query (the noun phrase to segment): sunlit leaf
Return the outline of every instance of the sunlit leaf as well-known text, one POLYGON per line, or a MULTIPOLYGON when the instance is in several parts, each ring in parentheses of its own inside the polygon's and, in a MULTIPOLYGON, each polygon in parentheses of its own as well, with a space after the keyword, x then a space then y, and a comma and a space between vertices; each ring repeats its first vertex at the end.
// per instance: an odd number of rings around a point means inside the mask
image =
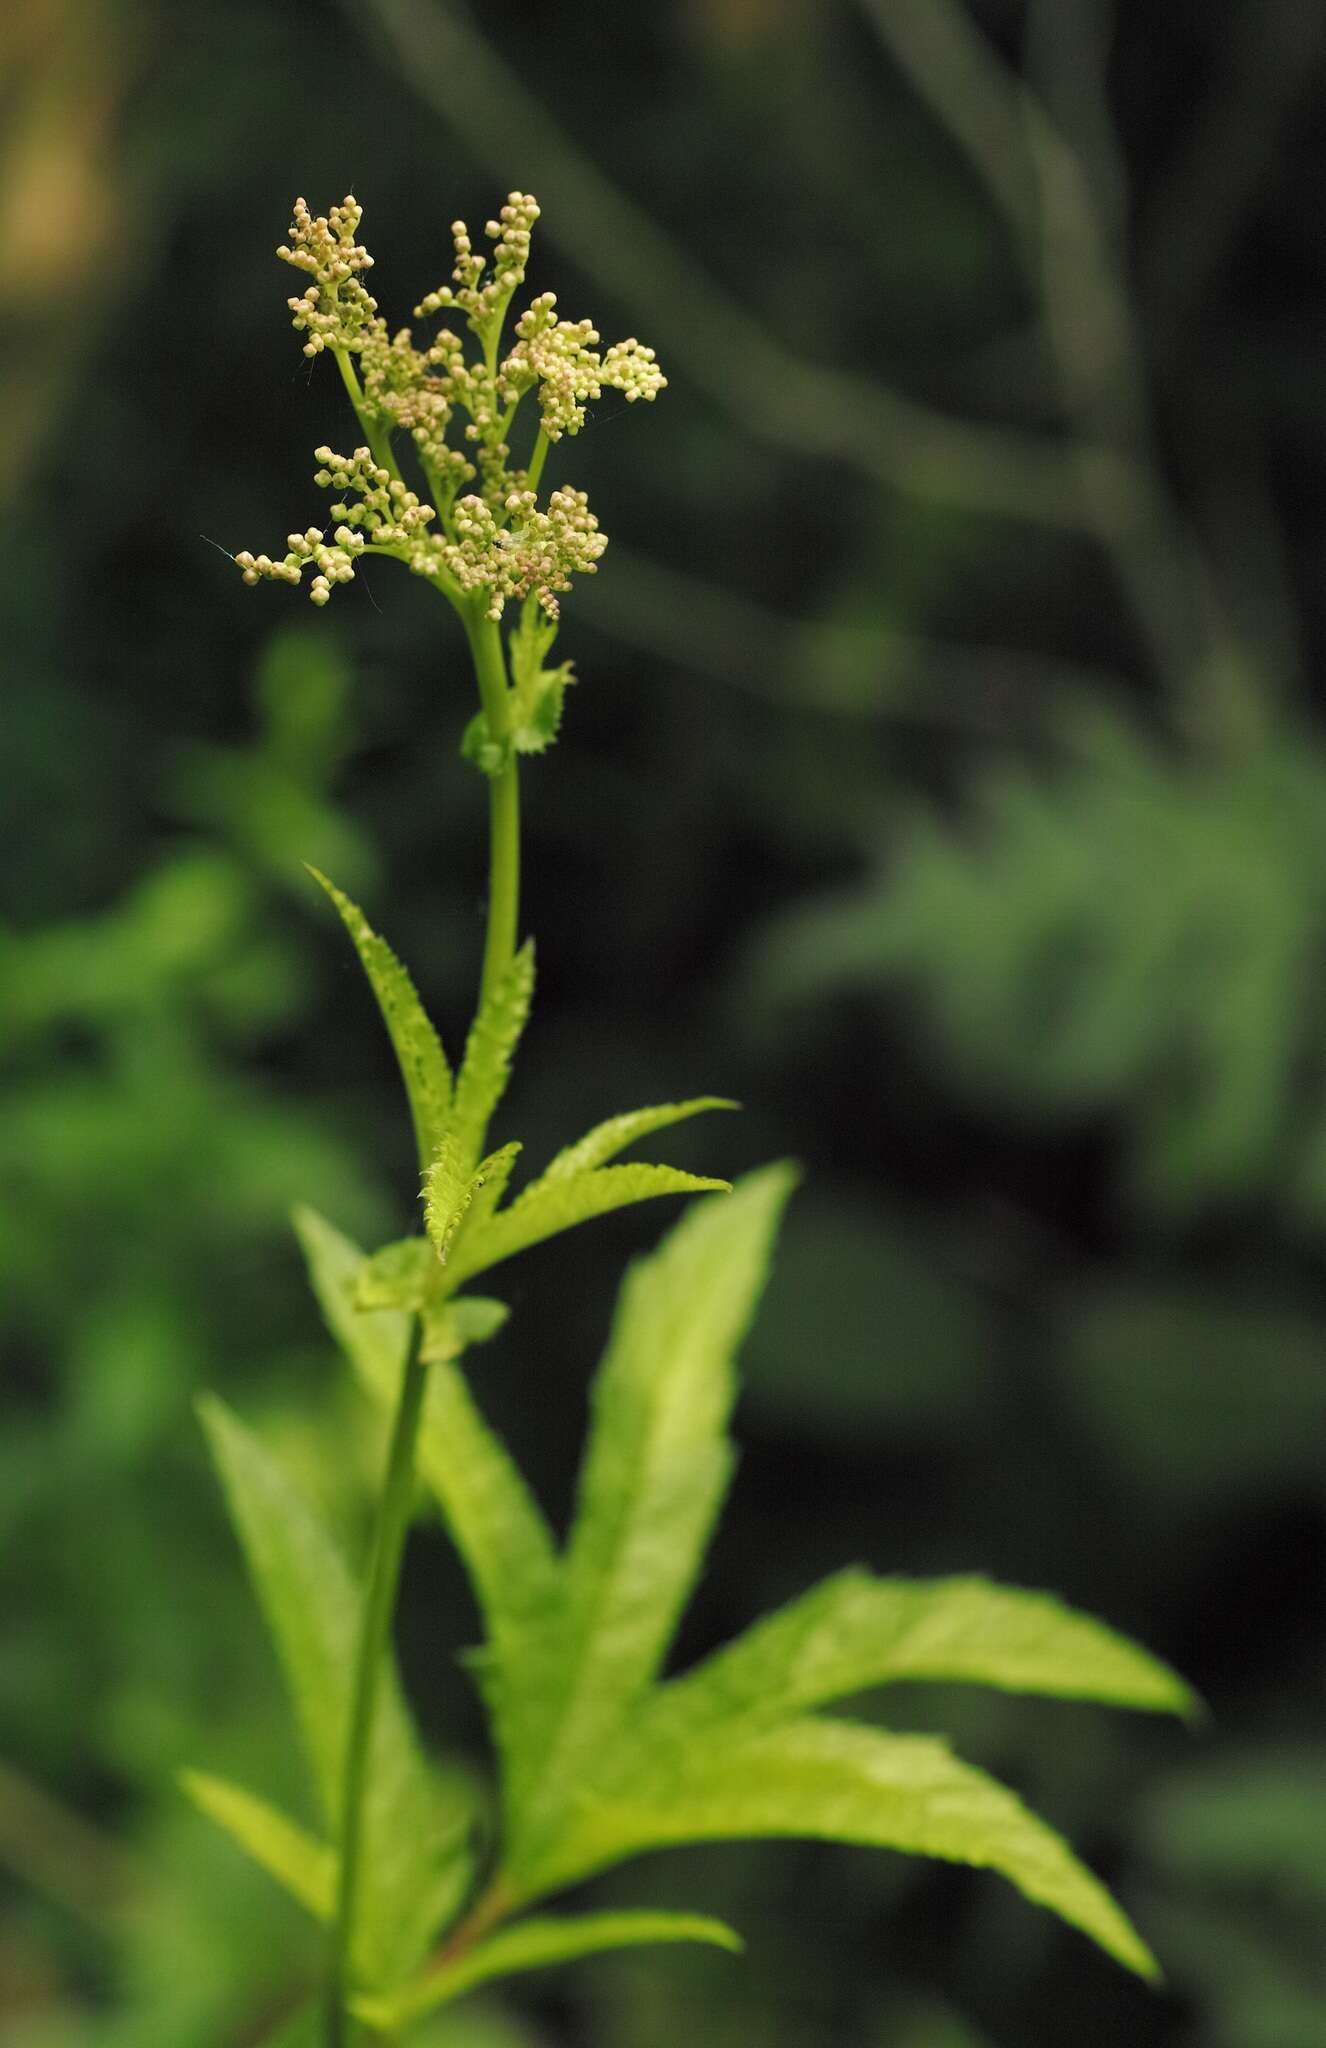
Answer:
POLYGON ((720 1730, 707 1740, 664 1747, 623 1742, 616 1764, 604 1769, 577 1809, 576 1822, 528 1875, 530 1890, 555 1889, 647 1848, 707 1840, 783 1837, 819 1838, 885 1848, 998 1870, 1030 1898, 1082 1930, 1125 1966, 1148 1978, 1158 1974, 1154 1959, 1111 1896, 1057 1835, 1001 1784, 955 1758, 944 1743, 929 1737, 892 1734, 846 1722, 810 1718, 726 1739, 720 1730))
POLYGON ((488 1342, 508 1320, 510 1312, 506 1304, 488 1297, 469 1295, 424 1310, 424 1327, 419 1356, 426 1365, 458 1359, 468 1347, 488 1342))
POLYGON ((925 1582, 876 1578, 861 1569, 836 1575, 761 1622, 659 1693, 647 1712, 647 1726, 673 1738, 746 1723, 767 1723, 860 1691, 906 1679, 946 1680, 1191 1715, 1198 1706, 1191 1691, 1170 1668, 1099 1621, 1073 1611, 1049 1595, 1002 1587, 972 1576, 925 1582))
POLYGON ((373 931, 362 911, 318 870, 311 867, 309 871, 330 897, 350 934, 372 987, 397 1056, 412 1115, 420 1165, 426 1168, 442 1143, 452 1099, 451 1074, 437 1033, 426 1015, 410 977, 385 940, 373 931))
MULTIPOLYGON (((334 1839, 339 1827, 342 1769, 362 1596, 337 1545, 270 1453, 214 1396, 198 1403, 259 1598, 282 1663, 329 1830, 334 1839)), ((439 1924, 453 1911, 469 1878, 470 1806, 441 1785, 420 1750, 390 1661, 381 1673, 368 1770, 364 1821, 366 1871, 357 1962, 367 1981, 391 1981, 417 1963, 439 1924)))
POLYGON ((519 949, 478 1012, 468 1036, 464 1059, 455 1084, 452 1125, 456 1137, 458 1170, 468 1176, 477 1165, 485 1132, 507 1084, 512 1057, 528 1016, 534 986, 534 955, 532 941, 519 949))
POLYGON ((357 2014, 371 2024, 390 2031, 413 2022, 432 2009, 488 1981, 614 1949, 651 1944, 702 1943, 740 1954, 743 1945, 739 1936, 722 1922, 705 1916, 679 1912, 638 1910, 560 1917, 534 1917, 503 1928, 459 1960, 443 1966, 389 1999, 361 1999, 354 2004, 357 2014))
POLYGON ((359 1269, 354 1285, 354 1306, 369 1311, 387 1309, 418 1311, 439 1291, 440 1274, 437 1251, 427 1238, 417 1237, 389 1243, 366 1258, 359 1269))
POLYGON ((597 1761, 602 1745, 655 1677, 696 1574, 728 1481, 733 1457, 725 1431, 735 1392, 734 1356, 760 1297, 777 1222, 796 1177, 790 1168, 778 1165, 748 1177, 729 1197, 695 1205, 653 1255, 632 1267, 622 1289, 609 1344, 594 1385, 592 1426, 566 1558, 566 1610, 555 1635, 561 1671, 556 1690, 542 1704, 544 1726, 536 1785, 522 1785, 514 1859, 536 1853, 539 1839, 597 1761))
MULTIPOLYGON (((436 1497, 471 1580, 488 1634, 488 1647, 475 1661, 494 1719, 495 1738, 508 1773, 533 1752, 542 1697, 552 1683, 562 1584, 551 1534, 539 1508, 501 1440, 485 1423, 462 1374, 444 1360, 430 1366, 416 1454, 420 1475, 436 1497)), ((295 1217, 314 1287, 331 1328, 371 1398, 391 1410, 397 1400, 406 1348, 409 1318, 396 1311, 357 1313, 350 1304, 363 1254, 314 1211, 302 1208, 295 1217)))
POLYGON ((708 1096, 671 1104, 659 1105, 617 1115, 597 1125, 578 1141, 556 1155, 535 1187, 551 1181, 564 1179, 603 1165, 641 1137, 701 1113, 720 1109, 735 1110, 740 1106, 730 1099, 708 1096))
POLYGON ((199 1809, 231 1835, 246 1853, 282 1885, 316 1918, 329 1921, 333 1912, 337 1859, 334 1851, 260 1797, 232 1783, 203 1772, 187 1770, 180 1774, 180 1784, 199 1809))
POLYGON ((533 1186, 508 1208, 497 1213, 480 1229, 466 1232, 450 1270, 456 1285, 505 1259, 578 1224, 634 1203, 666 1195, 726 1191, 729 1185, 726 1181, 692 1175, 669 1167, 631 1164, 604 1167, 533 1186))

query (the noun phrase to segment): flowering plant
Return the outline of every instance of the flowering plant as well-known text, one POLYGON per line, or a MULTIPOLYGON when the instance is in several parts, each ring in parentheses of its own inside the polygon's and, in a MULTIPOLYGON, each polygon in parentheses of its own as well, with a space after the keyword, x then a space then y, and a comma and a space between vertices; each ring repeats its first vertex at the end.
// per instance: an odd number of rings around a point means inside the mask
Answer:
POLYGON ((315 219, 300 200, 281 256, 307 279, 290 307, 307 356, 334 355, 365 441, 347 456, 319 448, 317 483, 336 492, 333 529, 291 534, 284 557, 237 555, 245 581, 302 582, 320 605, 367 554, 391 555, 434 585, 461 617, 480 695, 463 750, 489 781, 489 913, 476 1015, 454 1071, 405 969, 355 904, 319 875, 357 950, 397 1055, 417 1141, 423 1195, 416 1233, 366 1255, 309 1209, 296 1218, 321 1310, 364 1390, 392 1419, 367 1568, 357 1571, 270 1449, 214 1398, 202 1410, 236 1527, 290 1687, 321 1810, 317 1832, 216 1776, 188 1774, 192 1797, 329 1929, 323 1986, 283 2039, 332 2047, 402 2038, 428 2012, 491 1978, 631 1942, 740 1941, 707 1916, 667 1910, 546 1915, 529 1909, 628 1856, 666 1844, 735 1837, 820 1836, 993 1867, 1144 1976, 1155 1962, 1118 1905, 1051 1829, 942 1742, 816 1712, 832 1702, 904 1679, 946 1680, 1188 1713, 1195 1703, 1180 1679, 1141 1648, 1049 1597, 968 1577, 922 1582, 843 1571, 676 1678, 660 1675, 730 1479, 736 1350, 757 1305, 793 1169, 775 1164, 737 1185, 619 1158, 636 1141, 695 1113, 735 1106, 708 1095, 608 1117, 509 1200, 520 1144, 487 1145, 533 996, 533 946, 519 942, 519 757, 544 751, 557 734, 570 665, 548 666, 562 595, 607 546, 581 491, 540 492, 546 459, 606 389, 651 401, 666 384, 651 351, 630 339, 603 350, 591 324, 559 320, 551 292, 532 299, 503 354, 504 324, 527 265, 535 201, 515 192, 488 227, 490 259, 455 222, 453 283, 427 295, 415 318, 458 312, 477 349, 443 326, 426 346, 388 328, 363 280, 371 266, 352 197, 315 219), (505 1446, 481 1416, 460 1361, 508 1320, 505 1305, 468 1285, 529 1246, 628 1203, 690 1193, 705 1196, 625 1281, 600 1370, 572 1527, 560 1546, 505 1446), (471 1660, 489 1718, 500 1783, 496 1810, 424 1755, 393 1664, 390 1623, 418 1478, 436 1502, 472 1580, 486 1638, 471 1660), (534 396, 539 417, 523 467, 511 453, 521 402, 534 396), (413 456, 423 493, 403 475, 396 444, 413 456))

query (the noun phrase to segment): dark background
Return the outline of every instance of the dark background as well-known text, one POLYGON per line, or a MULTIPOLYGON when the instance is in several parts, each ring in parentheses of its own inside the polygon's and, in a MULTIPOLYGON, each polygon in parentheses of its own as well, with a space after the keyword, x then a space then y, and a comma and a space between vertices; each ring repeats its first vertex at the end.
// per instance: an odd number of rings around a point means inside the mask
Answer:
MULTIPOLYGON (((4 2048, 238 2048, 264 2039, 314 1953, 297 1915, 175 1792, 186 1761, 298 1798, 290 1725, 189 1403, 214 1386, 282 1448, 354 1541, 380 1446, 321 1332, 284 1219, 300 1198, 367 1238, 404 1228, 413 1186, 407 1122, 372 1005, 299 860, 330 868, 406 956, 453 1045, 464 1027, 481 941, 483 789, 456 754, 472 691, 454 623, 428 590, 379 564, 320 615, 282 589, 244 590, 223 551, 269 549, 317 515, 311 448, 349 434, 333 370, 300 357, 273 253, 297 191, 320 209, 353 188, 389 318, 446 276, 452 217, 479 225, 513 185, 542 200, 532 286, 657 347, 672 386, 651 411, 606 398, 555 473, 588 489, 614 546, 570 602, 560 647, 580 668, 562 743, 527 775, 527 925, 540 942, 541 997, 503 1125, 535 1159, 614 1109, 715 1088, 748 1110, 677 1134, 669 1158, 722 1173, 789 1151, 807 1168, 747 1366, 738 1486, 681 1648, 693 1653, 836 1564, 988 1572, 1054 1590, 1135 1632, 1203 1689, 1215 1718, 1199 1737, 1099 1709, 915 1689, 888 1699, 891 1720, 943 1728, 1052 1817, 1115 1886, 1166 1964, 1168 1989, 1149 1994, 994 1878, 849 1850, 774 1844, 654 1858, 596 1886, 596 1899, 696 1905, 744 1929, 747 1960, 653 1952, 592 1962, 459 2009, 432 2048, 825 2048, 1320 2048, 1326 2037, 1325 1477, 1326 761, 1321 724, 1326 386, 1320 191, 1326 11, 1295 0, 668 0, 632 5, 13 0, 0 19, 0 731, 0 1180, 4 1433, 0 1440, 0 2041, 4 2048)), ((515 1319, 473 1369, 555 1515, 564 1516, 590 1374, 622 1261, 658 1233, 646 1210, 529 1254, 507 1278, 515 1319)), ((436 1744, 478 1756, 482 1725, 453 1655, 475 1624, 440 1531, 423 1523, 408 1557, 402 1655, 436 1744)))

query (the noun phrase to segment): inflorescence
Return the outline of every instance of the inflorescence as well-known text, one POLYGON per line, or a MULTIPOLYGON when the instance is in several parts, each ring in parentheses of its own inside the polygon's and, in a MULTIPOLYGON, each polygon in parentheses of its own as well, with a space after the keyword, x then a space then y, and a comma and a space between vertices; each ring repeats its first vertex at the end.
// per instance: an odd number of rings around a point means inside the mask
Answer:
POLYGON ((474 249, 464 221, 453 222, 453 282, 428 294, 414 312, 418 321, 454 311, 480 346, 476 357, 452 328, 442 325, 422 348, 408 327, 391 334, 363 280, 374 260, 356 239, 362 211, 352 196, 317 218, 299 198, 281 259, 305 275, 304 290, 288 302, 307 357, 334 353, 367 442, 346 456, 319 447, 315 482, 336 492, 330 534, 318 526, 288 536, 283 558, 242 552, 234 558, 248 584, 272 579, 298 585, 311 569, 310 598, 321 606, 366 553, 393 556, 436 584, 459 607, 499 621, 509 600, 533 599, 552 620, 574 575, 593 573, 608 543, 581 490, 555 488, 540 506, 539 483, 549 446, 581 429, 588 405, 609 389, 650 402, 666 384, 652 350, 631 338, 600 351, 600 335, 590 322, 559 319, 551 291, 537 296, 515 322, 515 340, 502 356, 502 333, 511 300, 524 280, 538 207, 531 196, 514 191, 485 232, 494 246, 488 256, 474 249), (509 436, 522 399, 537 396, 539 423, 527 466, 514 464, 509 436), (410 438, 425 494, 407 484, 392 448, 395 434, 410 438))

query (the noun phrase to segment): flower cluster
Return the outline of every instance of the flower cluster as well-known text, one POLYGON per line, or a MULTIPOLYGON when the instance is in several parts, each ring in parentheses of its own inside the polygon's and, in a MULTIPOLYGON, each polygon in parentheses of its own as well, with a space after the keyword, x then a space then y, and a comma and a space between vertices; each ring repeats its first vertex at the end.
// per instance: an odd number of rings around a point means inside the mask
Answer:
POLYGON ((436 509, 375 460, 367 446, 346 457, 324 447, 317 450, 316 484, 346 494, 329 508, 336 525, 331 544, 317 527, 287 537, 288 551, 280 560, 246 551, 235 558, 248 584, 270 579, 298 585, 307 569, 316 571, 309 594, 316 605, 326 604, 333 585, 353 579, 355 561, 368 552, 397 558, 416 573, 434 580, 455 602, 477 597, 485 617, 499 621, 509 600, 533 597, 551 619, 558 616, 558 593, 569 589, 574 573, 593 574, 607 543, 582 491, 555 489, 541 510, 534 490, 510 491, 498 517, 484 498, 473 494, 459 500, 446 527, 440 526, 436 509))
POLYGON ((595 346, 602 337, 587 319, 575 322, 555 318, 556 295, 549 291, 537 297, 516 324, 517 342, 500 367, 498 392, 509 405, 536 386, 543 429, 551 442, 578 431, 585 419, 585 403, 600 398, 605 387, 618 389, 629 402, 653 399, 666 384, 653 351, 632 338, 613 345, 601 356, 595 346))
POLYGON ((457 605, 498 621, 508 601, 532 598, 552 620, 575 574, 592 573, 608 542, 580 490, 556 489, 541 507, 537 488, 549 446, 581 429, 588 405, 612 388, 631 402, 653 399, 666 383, 652 351, 632 338, 600 351, 600 336, 590 322, 559 319, 552 292, 536 297, 515 323, 515 339, 503 357, 500 339, 510 301, 524 280, 538 207, 531 196, 514 191, 485 231, 493 246, 488 256, 475 249, 464 222, 453 222, 453 282, 429 294, 415 309, 416 321, 454 310, 480 344, 477 356, 468 356, 463 338, 444 325, 422 346, 408 327, 391 333, 363 279, 374 261, 357 237, 362 211, 352 195, 317 218, 300 198, 280 257, 305 275, 304 291, 288 301, 307 356, 336 356, 367 443, 346 457, 319 448, 317 482, 343 495, 332 507, 333 540, 316 527, 288 537, 288 552, 280 559, 244 552, 235 558, 248 583, 269 579, 298 584, 311 568, 310 597, 324 605, 336 584, 352 580, 357 557, 369 552, 393 556, 432 581, 457 605), (521 400, 536 393, 539 421, 526 465, 513 462, 511 434, 521 400), (409 440, 423 492, 406 483, 393 446, 395 435, 409 440))

